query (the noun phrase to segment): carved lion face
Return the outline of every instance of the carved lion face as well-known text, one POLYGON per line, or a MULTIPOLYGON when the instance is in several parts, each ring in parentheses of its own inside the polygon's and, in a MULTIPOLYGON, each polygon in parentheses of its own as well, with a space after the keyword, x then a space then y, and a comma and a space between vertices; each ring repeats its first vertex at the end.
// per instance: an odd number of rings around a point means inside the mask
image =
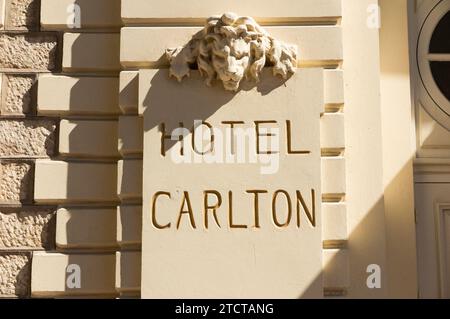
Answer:
POLYGON ((230 12, 219 17, 210 17, 204 29, 193 37, 186 46, 167 50, 166 55, 170 62, 170 75, 175 77, 180 81, 190 73, 190 65, 196 64, 202 76, 206 77, 206 85, 211 85, 213 80, 217 78, 222 81, 225 89, 231 91, 237 91, 241 81, 245 78, 258 81, 261 70, 267 64, 273 66, 273 72, 287 79, 288 73, 294 73, 297 61, 297 48, 291 45, 287 45, 272 38, 250 17, 239 17, 230 12))

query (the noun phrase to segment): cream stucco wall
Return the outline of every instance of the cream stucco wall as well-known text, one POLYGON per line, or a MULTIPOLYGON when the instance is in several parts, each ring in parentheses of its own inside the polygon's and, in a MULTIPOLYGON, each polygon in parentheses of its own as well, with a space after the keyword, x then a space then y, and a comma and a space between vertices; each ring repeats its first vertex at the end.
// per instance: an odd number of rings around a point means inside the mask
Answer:
POLYGON ((0 220, 17 238, 0 234, 0 274, 4 287, 0 285, 0 295, 35 296, 140 296, 141 252, 143 136, 142 118, 138 115, 139 77, 137 69, 156 68, 166 69, 169 62, 160 57, 166 47, 184 44, 207 16, 229 10, 255 16, 276 38, 299 45, 301 58, 298 67, 324 67, 324 87, 325 111, 321 119, 320 141, 322 160, 322 184, 326 190, 322 205, 324 220, 322 251, 323 265, 316 270, 326 296, 360 298, 417 297, 417 284, 413 186, 414 128, 411 110, 406 0, 380 0, 382 29, 372 28, 366 24, 377 0, 288 0, 276 4, 271 1, 204 1, 201 9, 181 4, 171 9, 168 2, 137 0, 106 0, 79 1, 82 12, 88 12, 80 30, 68 28, 66 7, 73 0, 0 0, 0 62, 0 136, 9 142, 0 141, 0 220), (101 274, 100 266, 108 270, 98 278, 88 276, 89 284, 80 292, 65 289, 63 281, 65 268, 71 262, 85 264, 93 274, 101 274), (372 264, 381 266, 381 289, 368 289, 366 268, 372 264), (22 231, 27 226, 20 217, 30 215, 31 226, 39 236, 22 231), (18 31, 36 31, 25 36, 12 31, 18 31), (99 225, 107 225, 103 232, 94 232, 99 225), (28 9, 29 20, 22 15, 28 9), (56 276, 49 272, 49 268, 55 269, 56 276))
POLYGON ((409 63, 408 1, 404 0, 391 1, 387 0, 381 0, 380 58, 381 64, 381 103, 383 147, 383 177, 386 226, 388 280, 389 286, 389 297, 396 298, 417 298, 417 272, 414 198, 413 159, 415 155, 413 106, 411 92, 411 75, 409 63))

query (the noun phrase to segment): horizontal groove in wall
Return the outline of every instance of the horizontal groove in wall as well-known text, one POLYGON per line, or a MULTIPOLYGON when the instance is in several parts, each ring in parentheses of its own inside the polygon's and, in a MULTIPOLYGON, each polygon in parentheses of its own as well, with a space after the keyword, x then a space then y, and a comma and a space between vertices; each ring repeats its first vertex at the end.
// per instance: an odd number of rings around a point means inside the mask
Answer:
POLYGON ((344 297, 346 296, 348 292, 346 288, 324 288, 324 297, 344 297))
POLYGON ((327 203, 340 203, 345 201, 345 194, 322 194, 322 202, 327 203))
POLYGON ((323 248, 324 250, 329 249, 344 249, 348 248, 348 240, 324 240, 323 243, 323 248))
POLYGON ((331 148, 322 148, 321 151, 321 156, 324 157, 341 157, 345 155, 345 149, 343 148, 329 149, 331 148))
POLYGON ((328 113, 340 113, 344 111, 344 104, 333 104, 327 103, 329 104, 325 104, 325 112, 328 113))
POLYGON ((32 252, 45 251, 45 249, 41 247, 10 247, 12 248, 6 247, 1 247, 0 249, 0 253, 23 253, 32 252))
MULTIPOLYGON (((342 18, 336 16, 335 17, 309 18, 299 18, 295 17, 287 18, 254 18, 259 25, 264 26, 325 26, 340 25, 342 18)), ((199 26, 204 26, 207 18, 202 18, 179 19, 175 18, 170 19, 146 18, 122 18, 125 27, 152 27, 165 26, 176 27, 199 26)))
MULTIPOLYGON (((342 64, 342 60, 315 60, 303 61, 300 59, 297 66, 299 68, 323 68, 329 70, 333 70, 341 68, 342 64)), ((137 71, 141 69, 168 69, 169 65, 166 64, 162 65, 155 65, 149 62, 122 62, 122 71, 137 71)), ((108 73, 103 74, 104 75, 108 73)), ((118 73, 113 73, 116 74, 118 73)), ((68 75, 70 74, 65 74, 68 75)))

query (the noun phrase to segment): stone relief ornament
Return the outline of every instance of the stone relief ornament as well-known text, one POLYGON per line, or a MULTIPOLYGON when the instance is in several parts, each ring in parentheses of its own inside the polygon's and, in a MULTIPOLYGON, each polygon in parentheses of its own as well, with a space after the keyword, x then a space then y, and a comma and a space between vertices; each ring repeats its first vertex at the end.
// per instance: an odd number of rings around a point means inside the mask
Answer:
POLYGON ((191 67, 196 66, 202 76, 206 78, 206 84, 210 86, 215 78, 222 81, 225 89, 231 91, 238 91, 241 80, 244 78, 258 82, 260 74, 264 66, 273 66, 273 74, 281 76, 285 79, 294 72, 297 64, 297 46, 284 43, 273 38, 251 17, 240 17, 233 13, 226 13, 221 16, 213 16, 208 19, 204 28, 196 34, 192 38, 185 46, 166 50, 166 56, 170 64, 169 75, 181 82, 184 77, 189 77, 191 67))

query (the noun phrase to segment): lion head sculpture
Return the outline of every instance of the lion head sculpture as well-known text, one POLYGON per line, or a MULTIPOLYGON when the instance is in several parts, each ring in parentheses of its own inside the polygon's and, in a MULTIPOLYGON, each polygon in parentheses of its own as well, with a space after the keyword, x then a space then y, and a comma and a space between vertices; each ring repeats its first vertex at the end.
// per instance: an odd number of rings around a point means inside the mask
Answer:
POLYGON ((265 65, 272 66, 274 75, 281 75, 285 80, 290 73, 294 73, 297 62, 297 47, 278 41, 272 37, 250 17, 240 17, 232 13, 226 13, 221 16, 214 16, 208 19, 204 28, 196 34, 192 38, 185 46, 166 50, 166 56, 170 63, 169 75, 175 77, 180 83, 184 77, 189 77, 191 66, 196 65, 201 75, 206 78, 206 83, 209 87, 215 78, 222 81, 225 89, 231 91, 238 91, 242 78, 259 81, 259 75, 265 65))

